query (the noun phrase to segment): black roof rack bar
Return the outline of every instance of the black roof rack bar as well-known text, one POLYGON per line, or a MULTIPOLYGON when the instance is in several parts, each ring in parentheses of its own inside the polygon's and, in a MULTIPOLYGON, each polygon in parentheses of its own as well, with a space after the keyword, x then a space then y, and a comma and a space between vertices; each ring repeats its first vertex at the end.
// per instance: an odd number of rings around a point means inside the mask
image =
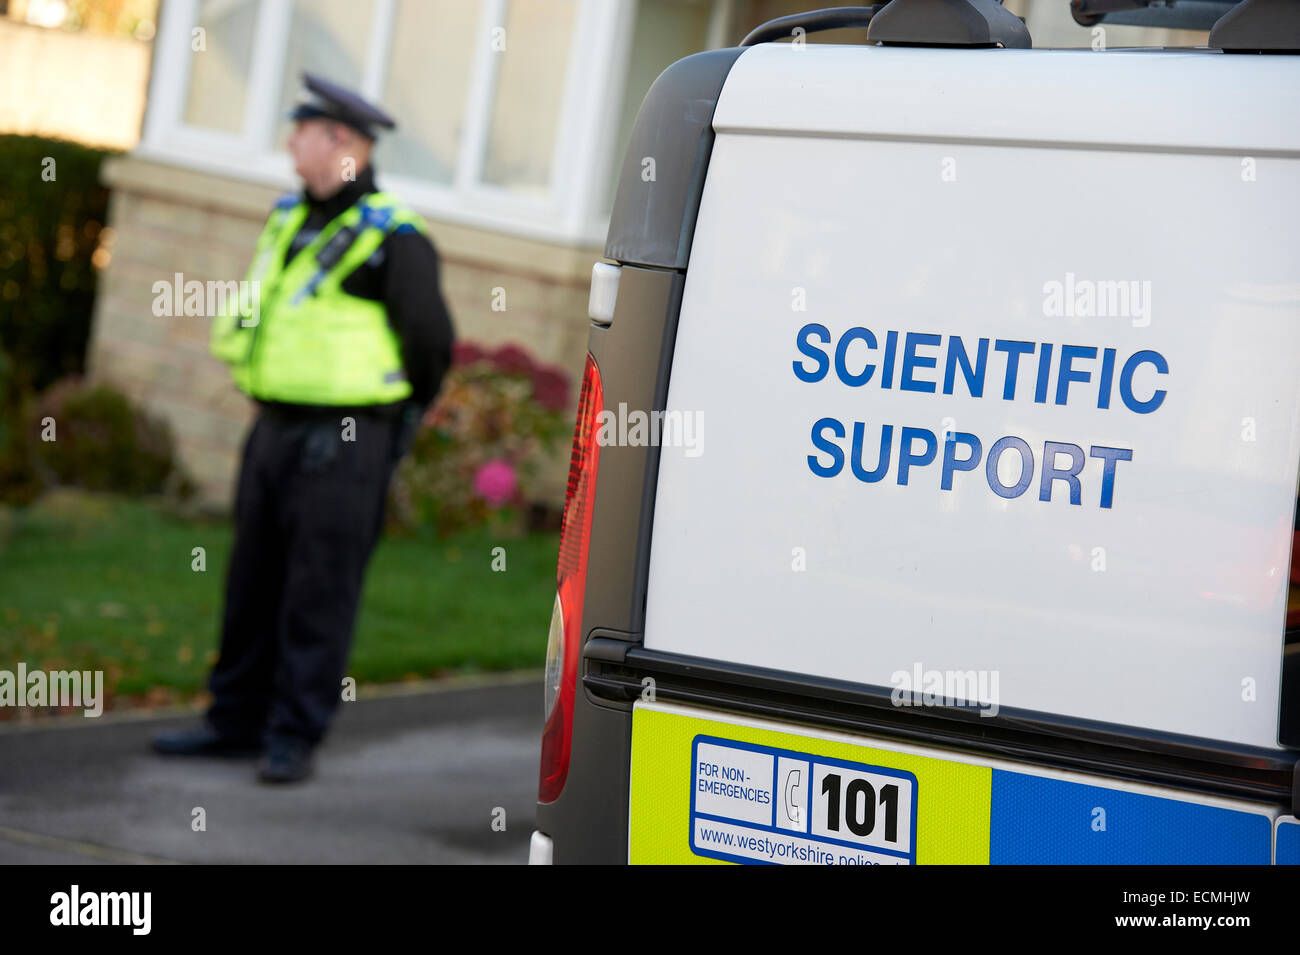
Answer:
POLYGON ((1030 48, 1033 42, 1022 19, 1004 8, 1000 0, 892 0, 873 20, 868 31, 867 43, 888 46, 933 47, 966 49, 977 48, 1030 48))
POLYGON ((747 34, 739 45, 745 47, 795 36, 795 30, 800 29, 807 33, 850 28, 866 28, 875 14, 888 4, 879 3, 872 6, 839 7, 819 9, 780 17, 764 23, 747 34))
POLYGON ((1217 21, 1210 33, 1209 46, 1230 53, 1300 53, 1300 0, 1245 0, 1217 21))
POLYGON ((1068 0, 1072 17, 1077 24, 1088 28, 1098 24, 1189 30, 1210 30, 1218 20, 1231 10, 1240 0, 1154 0, 1090 0, 1068 0))

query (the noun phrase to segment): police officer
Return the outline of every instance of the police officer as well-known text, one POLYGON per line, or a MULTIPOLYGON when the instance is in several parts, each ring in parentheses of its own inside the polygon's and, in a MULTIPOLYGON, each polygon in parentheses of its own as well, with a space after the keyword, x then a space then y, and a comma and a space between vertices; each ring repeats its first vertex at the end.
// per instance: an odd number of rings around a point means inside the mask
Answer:
POLYGON ((394 129, 394 120, 350 91, 307 73, 304 91, 290 117, 297 122, 287 144, 305 188, 277 201, 258 243, 243 304, 214 321, 211 351, 230 364, 235 383, 259 404, 259 414, 245 444, 236 495, 234 543, 228 575, 220 653, 208 685, 214 699, 200 728, 156 737, 155 750, 176 756, 264 751, 258 775, 267 782, 288 782, 310 775, 313 749, 321 740, 338 705, 366 565, 381 530, 388 482, 450 365, 453 328, 439 289, 438 258, 424 222, 392 194, 377 191, 369 154, 380 128, 394 129))

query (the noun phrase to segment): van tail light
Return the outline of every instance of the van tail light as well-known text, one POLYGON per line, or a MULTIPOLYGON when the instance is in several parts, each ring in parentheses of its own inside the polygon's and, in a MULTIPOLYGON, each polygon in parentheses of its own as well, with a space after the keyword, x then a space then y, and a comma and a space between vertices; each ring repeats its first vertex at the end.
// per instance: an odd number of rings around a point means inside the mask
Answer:
POLYGON ((598 418, 603 406, 603 389, 598 368, 592 356, 588 353, 583 375, 560 536, 557 576, 557 591, 548 640, 544 689, 546 722, 542 740, 539 779, 539 802, 553 802, 563 790, 569 768, 578 663, 596 479, 599 459, 598 418))

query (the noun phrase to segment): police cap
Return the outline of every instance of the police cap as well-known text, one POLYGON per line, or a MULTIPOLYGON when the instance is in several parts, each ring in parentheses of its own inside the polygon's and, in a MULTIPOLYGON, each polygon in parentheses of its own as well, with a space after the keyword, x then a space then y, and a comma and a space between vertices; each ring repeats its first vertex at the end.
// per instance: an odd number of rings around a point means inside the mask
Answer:
POLYGON ((396 128, 396 123, 391 117, 353 92, 313 74, 303 73, 302 77, 303 87, 288 118, 298 120, 316 118, 328 118, 345 124, 372 140, 377 139, 377 128, 391 130, 396 128))

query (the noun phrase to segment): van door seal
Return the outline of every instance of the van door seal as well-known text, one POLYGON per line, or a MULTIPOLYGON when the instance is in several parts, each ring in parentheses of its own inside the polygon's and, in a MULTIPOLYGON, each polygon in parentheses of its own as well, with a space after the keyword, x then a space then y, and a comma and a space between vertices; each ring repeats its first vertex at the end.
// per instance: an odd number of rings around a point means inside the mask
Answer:
POLYGON ((1300 785, 1300 754, 1286 750, 1273 750, 1002 706, 997 716, 989 717, 958 707, 898 708, 890 703, 890 689, 650 650, 631 644, 622 663, 589 658, 583 686, 595 697, 624 701, 639 695, 646 677, 653 676, 657 698, 756 714, 784 722, 797 722, 997 756, 1286 805, 1294 805, 1300 785))

